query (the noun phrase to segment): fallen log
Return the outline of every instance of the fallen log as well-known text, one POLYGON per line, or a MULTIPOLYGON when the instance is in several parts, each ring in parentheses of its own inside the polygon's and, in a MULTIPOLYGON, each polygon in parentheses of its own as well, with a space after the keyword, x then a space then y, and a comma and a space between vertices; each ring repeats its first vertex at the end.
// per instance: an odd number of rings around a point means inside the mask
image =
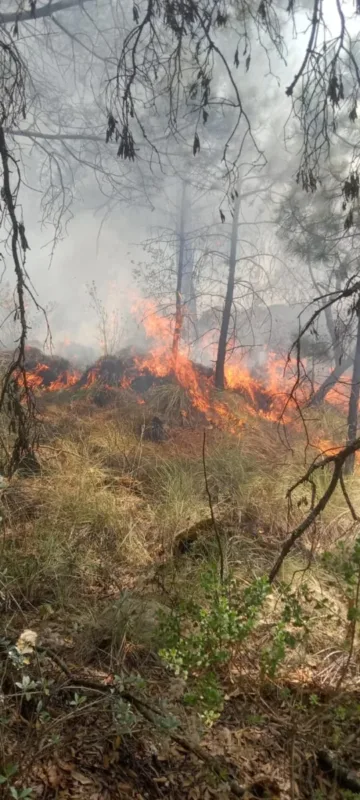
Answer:
POLYGON ((323 749, 318 751, 317 756, 318 764, 322 771, 341 787, 356 794, 360 794, 360 778, 356 773, 339 763, 335 756, 329 750, 323 749))

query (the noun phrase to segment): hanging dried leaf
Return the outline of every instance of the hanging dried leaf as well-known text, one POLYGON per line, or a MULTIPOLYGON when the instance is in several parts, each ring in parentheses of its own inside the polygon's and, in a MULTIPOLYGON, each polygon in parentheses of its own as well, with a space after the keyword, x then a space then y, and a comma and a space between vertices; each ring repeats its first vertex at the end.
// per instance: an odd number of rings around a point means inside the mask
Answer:
POLYGON ((208 113, 204 108, 203 111, 203 122, 205 125, 208 119, 209 114, 208 113))
POLYGON ((263 21, 266 21, 266 4, 265 0, 261 0, 260 4, 258 8, 258 13, 260 17, 261 17, 263 21))
POLYGON ((106 143, 108 143, 112 138, 116 128, 116 121, 112 114, 113 113, 109 113, 108 118, 106 134, 106 143))
POLYGON ((137 5, 135 3, 133 6, 133 19, 136 24, 140 23, 139 22, 139 10, 137 5))
POLYGON ((351 208, 350 210, 346 217, 344 221, 344 228, 345 230, 349 230, 353 225, 353 211, 351 208))
POLYGON ((343 185, 342 190, 346 203, 347 202, 359 199, 360 181, 358 173, 351 172, 348 179, 346 179, 343 185))
POLYGON ((225 215, 221 209, 220 210, 220 214, 221 222, 224 223, 225 221, 225 215))
POLYGON ((127 126, 124 126, 121 134, 119 148, 118 146, 117 156, 125 160, 130 160, 134 161, 136 153, 135 152, 135 145, 132 133, 127 126))
POLYGON ((200 142, 199 137, 197 133, 195 133, 193 147, 193 155, 195 156, 200 150, 200 142))
POLYGON ((234 64, 236 67, 237 69, 239 66, 239 53, 238 48, 237 46, 234 56, 234 64))
POLYGON ((246 72, 248 72, 250 65, 251 58, 250 54, 249 54, 246 59, 245 66, 246 64, 246 72))
POLYGON ((356 101, 355 101, 349 113, 349 118, 353 123, 357 118, 357 105, 356 101))
POLYGON ((30 247, 27 240, 25 232, 25 228, 24 223, 20 222, 19 225, 19 232, 21 244, 23 251, 30 250, 30 247))

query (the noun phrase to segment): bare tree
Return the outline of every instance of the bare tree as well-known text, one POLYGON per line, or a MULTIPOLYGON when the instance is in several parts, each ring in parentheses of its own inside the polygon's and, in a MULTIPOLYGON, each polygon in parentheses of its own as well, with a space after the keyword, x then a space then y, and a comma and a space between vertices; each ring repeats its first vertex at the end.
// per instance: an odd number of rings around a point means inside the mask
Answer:
MULTIPOLYGON (((347 426, 348 431, 347 440, 347 445, 352 445, 356 439, 358 424, 358 411, 360 392, 360 298, 357 298, 355 306, 355 313, 357 321, 357 326, 354 361, 350 397, 349 402, 347 426)), ((344 471, 348 473, 353 471, 355 463, 355 452, 351 452, 344 466, 344 471)))
POLYGON ((215 371, 215 384, 218 389, 224 389, 225 381, 225 373, 224 375, 229 326, 234 297, 235 278, 236 274, 237 254, 239 227, 239 217, 241 200, 240 193, 240 184, 235 190, 235 196, 231 234, 229 263, 228 270, 226 292, 222 316, 215 371))
POLYGON ((123 331, 120 319, 120 313, 118 309, 113 309, 110 313, 106 308, 99 295, 95 282, 93 281, 87 288, 91 303, 91 307, 96 315, 100 347, 104 356, 114 355, 120 349, 123 338, 123 331))
POLYGON ((5 132, 6 125, 18 120, 20 116, 24 117, 26 112, 26 68, 7 34, 0 30, 0 176, 2 184, 1 227, 3 233, 2 242, 7 252, 11 255, 16 279, 14 315, 19 319, 20 329, 18 343, 13 356, 5 371, 0 392, 0 412, 8 414, 10 428, 13 435, 12 452, 9 451, 5 441, 1 438, 3 470, 6 466, 10 474, 16 469, 24 458, 32 459, 34 446, 37 435, 35 409, 32 394, 27 380, 25 360, 25 348, 28 328, 26 313, 26 298, 30 298, 39 307, 32 290, 26 270, 26 253, 29 248, 25 230, 25 226, 18 203, 18 198, 21 181, 19 167, 8 147, 5 132))
POLYGON ((355 331, 355 320, 348 302, 343 300, 342 289, 347 287, 350 279, 356 280, 358 274, 359 238, 356 226, 344 226, 343 213, 343 199, 338 190, 339 175, 346 169, 346 160, 342 146, 338 159, 338 169, 335 175, 328 169, 321 187, 311 198, 306 198, 300 190, 291 187, 280 204, 276 219, 278 224, 277 233, 285 243, 286 251, 295 262, 298 273, 302 278, 304 301, 315 294, 318 298, 320 312, 314 325, 301 340, 301 354, 305 356, 305 339, 310 336, 315 357, 320 362, 323 351, 333 365, 332 372, 324 378, 309 400, 309 405, 319 405, 353 363, 355 331), (319 335, 318 324, 323 318, 328 332, 325 342, 319 335), (329 306, 326 299, 332 291, 338 299, 336 304, 329 306))
POLYGON ((187 183, 183 179, 181 190, 180 216, 179 223, 179 245, 177 271, 176 289, 175 296, 175 317, 174 332, 172 350, 175 361, 177 359, 181 334, 183 321, 183 305, 182 294, 184 275, 185 259, 186 237, 186 215, 187 193, 187 183))

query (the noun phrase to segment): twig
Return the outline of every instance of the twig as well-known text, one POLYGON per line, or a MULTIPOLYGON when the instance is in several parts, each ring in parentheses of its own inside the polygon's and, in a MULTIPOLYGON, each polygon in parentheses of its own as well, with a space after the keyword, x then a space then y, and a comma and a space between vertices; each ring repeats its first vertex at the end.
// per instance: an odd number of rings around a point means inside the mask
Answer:
MULTIPOLYGON (((315 521, 327 505, 339 483, 341 484, 342 472, 343 467, 348 457, 356 452, 360 449, 360 436, 350 444, 341 449, 338 453, 324 457, 321 461, 314 461, 304 475, 290 487, 286 495, 290 497, 294 490, 305 483, 311 483, 313 474, 318 470, 332 464, 334 468, 331 479, 326 489, 323 494, 302 522, 293 530, 285 541, 279 555, 274 564, 269 574, 269 582, 272 583, 278 574, 284 560, 296 542, 315 521)), ((345 498, 353 517, 355 513, 345 488, 345 498)))
POLYGON ((319 766, 334 779, 339 786, 350 791, 351 792, 357 794, 360 792, 360 782, 356 775, 338 763, 330 752, 326 750, 318 750, 317 757, 319 766))
MULTIPOLYGON (((38 646, 34 650, 50 658, 61 670, 66 675, 72 686, 106 694, 112 694, 116 692, 121 697, 130 704, 149 722, 154 725, 159 725, 159 721, 163 718, 163 712, 154 705, 134 695, 130 692, 126 690, 121 691, 115 686, 110 684, 106 685, 96 681, 92 681, 85 678, 79 678, 74 675, 63 660, 51 649, 46 647, 38 646)), ((194 755, 200 760, 207 764, 212 771, 223 779, 224 771, 224 766, 216 759, 207 753, 204 749, 194 742, 179 734, 169 731, 169 736, 172 740, 186 751, 194 755)), ((229 783, 231 790, 236 797, 243 797, 246 791, 245 787, 241 786, 235 779, 231 779, 229 783)))
POLYGON ((348 493, 345 483, 342 471, 341 470, 340 477, 340 484, 343 494, 345 500, 347 504, 350 511, 352 517, 354 521, 359 521, 359 517, 356 512, 354 508, 348 493))
POLYGON ((0 158, 3 184, 1 192, 4 205, 11 227, 10 243, 16 281, 15 290, 16 301, 15 318, 19 320, 20 326, 20 334, 16 351, 3 379, 0 395, 0 411, 4 410, 6 405, 11 424, 16 435, 9 462, 8 469, 10 475, 15 471, 24 455, 32 455, 37 432, 37 422, 35 406, 31 388, 28 383, 25 366, 25 350, 28 328, 26 310, 26 294, 32 295, 26 281, 26 273, 24 265, 26 251, 29 247, 26 237, 23 223, 19 222, 16 213, 16 205, 20 181, 19 172, 17 187, 13 190, 11 184, 11 162, 17 166, 8 150, 3 126, 0 124, 0 158), (19 396, 16 377, 20 377, 23 385, 22 396, 19 396))
POLYGON ((290 756, 290 784, 291 800, 295 800, 295 730, 295 726, 293 726, 291 735, 290 756))
POLYGON ((207 474, 206 461, 206 431, 204 428, 203 437, 203 443, 202 454, 204 478, 206 491, 208 499, 210 512, 218 547, 220 564, 220 579, 222 584, 224 581, 224 574, 225 570, 224 563, 224 553, 221 538, 217 524, 214 512, 211 494, 209 487, 207 474))
POLYGON ((36 9, 35 15, 32 10, 26 11, 13 11, 0 14, 0 26, 8 25, 14 23, 33 21, 35 17, 36 19, 50 16, 55 12, 82 5, 82 3, 89 0, 62 0, 58 0, 58 2, 53 3, 49 0, 48 4, 36 9))
POLYGON ((332 478, 326 490, 318 502, 303 521, 293 530, 285 541, 279 555, 272 568, 269 574, 269 582, 272 583, 278 574, 285 558, 293 547, 298 539, 300 538, 316 519, 326 506, 336 487, 340 477, 341 468, 336 463, 332 478))
POLYGON ((349 651, 348 656, 339 677, 338 681, 336 685, 336 692, 340 687, 342 682, 348 670, 351 660, 353 654, 356 630, 358 618, 358 614, 360 595, 360 564, 358 570, 357 582, 356 586, 355 599, 353 610, 354 614, 351 623, 351 637, 349 651))

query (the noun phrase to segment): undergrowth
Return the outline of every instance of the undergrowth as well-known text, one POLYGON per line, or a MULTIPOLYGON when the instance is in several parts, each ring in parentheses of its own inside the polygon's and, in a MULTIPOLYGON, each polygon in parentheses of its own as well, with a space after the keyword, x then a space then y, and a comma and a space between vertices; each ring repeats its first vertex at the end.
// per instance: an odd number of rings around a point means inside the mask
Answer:
MULTIPOLYGON (((321 703, 321 687, 350 687, 358 674, 358 637, 360 570, 358 531, 341 490, 336 491, 323 517, 284 563, 276 583, 270 587, 267 576, 286 532, 300 520, 311 502, 310 491, 299 489, 289 507, 285 492, 304 470, 304 446, 300 434, 292 435, 291 447, 280 439, 273 423, 252 418, 237 437, 207 426, 206 471, 220 540, 215 537, 212 525, 201 526, 210 516, 201 445, 203 420, 199 431, 182 393, 160 387, 149 396, 147 409, 133 411, 130 425, 126 404, 95 410, 88 398, 46 408, 39 454, 41 473, 26 477, 18 475, 1 488, 0 599, 4 619, 2 653, 5 708, 3 731, 7 744, 1 754, 0 782, 10 797, 28 798, 20 766, 22 756, 10 756, 16 724, 13 712, 26 714, 38 745, 45 735, 48 750, 55 746, 50 733, 54 726, 61 741, 68 714, 79 721, 95 700, 85 687, 63 688, 65 715, 59 714, 59 663, 50 661, 54 638, 60 641, 61 660, 68 655, 79 671, 99 671, 113 686, 101 712, 116 735, 136 736, 144 725, 144 714, 126 696, 130 686, 145 699, 155 695, 163 711, 151 723, 162 735, 180 724, 185 731, 217 730, 227 712, 227 702, 235 684, 250 682, 261 698, 266 686, 284 686, 287 680, 305 680, 320 687, 310 692, 313 700, 294 710, 291 697, 284 701, 293 721, 321 703), (145 442, 139 420, 156 410, 172 428, 166 442, 145 442), (25 628, 35 631, 37 644, 24 650, 14 645, 25 628), (218 574, 219 541, 227 570, 223 582, 218 574)), ((338 734, 340 750, 349 719, 338 721, 339 709, 331 722, 332 746, 338 734)), ((360 506, 360 476, 358 469, 346 484, 354 506, 360 506)), ((325 472, 317 477, 319 490, 327 478, 325 472)), ((324 439, 332 423, 324 416, 324 439)))

